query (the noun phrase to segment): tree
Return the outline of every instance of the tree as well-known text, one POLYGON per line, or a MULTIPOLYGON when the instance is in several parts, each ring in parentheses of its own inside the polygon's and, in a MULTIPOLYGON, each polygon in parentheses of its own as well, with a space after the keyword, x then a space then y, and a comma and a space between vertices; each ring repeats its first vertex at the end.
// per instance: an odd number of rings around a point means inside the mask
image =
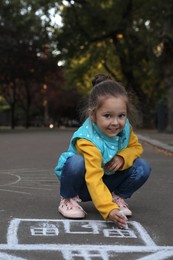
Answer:
POLYGON ((173 34, 172 30, 173 24, 173 2, 170 0, 166 1, 161 1, 157 4, 155 9, 156 13, 159 11, 159 18, 157 13, 156 17, 155 15, 155 19, 153 22, 155 26, 154 27, 154 28, 158 29, 153 31, 153 36, 156 42, 157 53, 158 57, 158 64, 160 69, 159 71, 161 76, 163 80, 163 84, 164 88, 166 91, 166 95, 163 96, 167 99, 168 105, 168 109, 167 111, 168 115, 168 119, 167 130, 172 131, 173 133, 173 58, 172 60, 173 54, 173 34))
POLYGON ((41 90, 40 86, 44 83, 45 74, 48 70, 57 68, 57 59, 53 56, 51 48, 50 26, 49 21, 50 23, 48 12, 51 6, 51 1, 46 1, 44 6, 40 7, 39 1, 7 1, 1 1, 0 16, 0 53, 1 57, 0 74, 1 93, 5 97, 11 108, 11 125, 13 129, 15 126, 15 120, 16 108, 21 106, 24 109, 26 118, 26 127, 29 127, 29 116, 31 104, 34 100, 33 95, 39 92, 31 89, 36 86, 41 90), (44 14, 48 18, 43 20, 42 18, 44 14))
MULTIPOLYGON (((57 45, 60 52, 60 57, 66 61, 67 74, 70 80, 71 85, 77 82, 81 81, 85 91, 89 88, 88 81, 91 77, 92 72, 107 72, 117 79, 123 82, 129 90, 133 92, 137 97, 141 105, 140 107, 144 118, 144 127, 154 125, 154 115, 155 106, 160 98, 166 91, 163 84, 164 80, 161 76, 159 65, 159 59, 156 53, 156 49, 158 44, 158 36, 162 26, 163 18, 162 16, 164 12, 166 13, 171 0, 167 6, 167 1, 161 1, 127 0, 122 2, 118 0, 114 1, 95 1, 97 0, 73 1, 58 1, 62 6, 62 11, 61 15, 63 20, 63 24, 62 28, 57 30, 57 45)), ((81 87, 80 83, 77 84, 81 87)))
POLYGON ((47 99, 48 112, 52 122, 58 125, 60 121, 64 121, 78 119, 78 110, 80 103, 81 96, 78 92, 76 88, 70 89, 70 90, 64 87, 65 85, 65 78, 63 70, 63 68, 58 68, 60 69, 55 72, 57 73, 54 73, 50 71, 47 75, 45 79, 45 82, 47 87, 46 92, 47 90, 47 95, 45 92, 46 101, 47 99))

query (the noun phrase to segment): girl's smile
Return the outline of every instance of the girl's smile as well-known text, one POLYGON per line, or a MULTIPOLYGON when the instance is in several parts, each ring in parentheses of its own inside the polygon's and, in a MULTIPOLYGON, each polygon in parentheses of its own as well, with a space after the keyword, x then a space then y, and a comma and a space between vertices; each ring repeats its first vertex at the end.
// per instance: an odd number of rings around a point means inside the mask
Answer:
POLYGON ((90 116, 92 120, 96 123, 99 129, 105 134, 110 137, 113 137, 119 134, 123 129, 125 125, 127 117, 127 109, 126 100, 122 97, 117 97, 109 96, 111 97, 106 97, 102 104, 103 105, 94 112, 95 111, 90 112, 90 116))

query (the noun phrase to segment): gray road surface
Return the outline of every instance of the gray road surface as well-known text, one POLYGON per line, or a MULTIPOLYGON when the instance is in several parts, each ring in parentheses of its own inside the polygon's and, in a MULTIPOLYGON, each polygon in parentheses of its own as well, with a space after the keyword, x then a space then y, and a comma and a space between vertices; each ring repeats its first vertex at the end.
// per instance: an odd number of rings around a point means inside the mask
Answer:
POLYGON ((66 150, 72 134, 72 130, 66 129, 47 130, 11 131, 0 133, 0 196, 1 200, 0 209, 0 260, 39 260, 56 259, 75 260, 79 259, 92 260, 101 259, 105 260, 114 259, 137 260, 135 259, 152 260, 173 259, 173 230, 172 226, 173 216, 173 204, 172 200, 173 192, 173 158, 164 154, 159 152, 151 146, 144 143, 145 152, 143 157, 148 160, 152 167, 152 175, 148 181, 128 202, 129 205, 134 215, 129 221, 129 230, 120 230, 112 223, 104 221, 96 210, 91 202, 83 203, 82 205, 88 214, 85 220, 75 221, 65 219, 57 213, 57 208, 59 201, 59 184, 53 170, 58 157, 62 151, 66 150))

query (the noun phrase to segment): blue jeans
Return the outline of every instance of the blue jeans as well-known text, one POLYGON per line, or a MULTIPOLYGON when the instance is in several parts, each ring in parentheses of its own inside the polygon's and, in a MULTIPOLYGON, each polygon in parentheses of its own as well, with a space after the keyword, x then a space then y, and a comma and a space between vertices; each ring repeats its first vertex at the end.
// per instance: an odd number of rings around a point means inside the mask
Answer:
MULTIPOLYGON (((115 193, 116 195, 120 196, 125 199, 131 197, 133 193, 141 187, 145 183, 148 178, 150 174, 151 169, 147 162, 143 159, 140 158, 136 159, 131 167, 123 171, 118 171, 111 175, 103 175, 103 181, 110 191, 115 193)), ((85 165, 84 158, 79 155, 74 155, 67 160, 64 166, 61 177, 60 182, 60 193, 62 197, 67 198, 72 198, 78 195, 82 201, 91 201, 91 198, 85 182, 85 165)))

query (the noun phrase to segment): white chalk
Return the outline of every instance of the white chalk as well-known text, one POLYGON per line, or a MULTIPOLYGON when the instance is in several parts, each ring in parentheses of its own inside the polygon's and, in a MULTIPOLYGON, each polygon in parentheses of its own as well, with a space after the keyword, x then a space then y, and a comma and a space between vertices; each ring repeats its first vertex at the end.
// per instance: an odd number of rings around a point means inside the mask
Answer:
MULTIPOLYGON (((125 217, 126 220, 128 220, 126 216, 123 211, 120 210, 120 214, 124 217, 125 217)), ((126 229, 128 229, 128 224, 126 223, 123 228, 126 229)))

